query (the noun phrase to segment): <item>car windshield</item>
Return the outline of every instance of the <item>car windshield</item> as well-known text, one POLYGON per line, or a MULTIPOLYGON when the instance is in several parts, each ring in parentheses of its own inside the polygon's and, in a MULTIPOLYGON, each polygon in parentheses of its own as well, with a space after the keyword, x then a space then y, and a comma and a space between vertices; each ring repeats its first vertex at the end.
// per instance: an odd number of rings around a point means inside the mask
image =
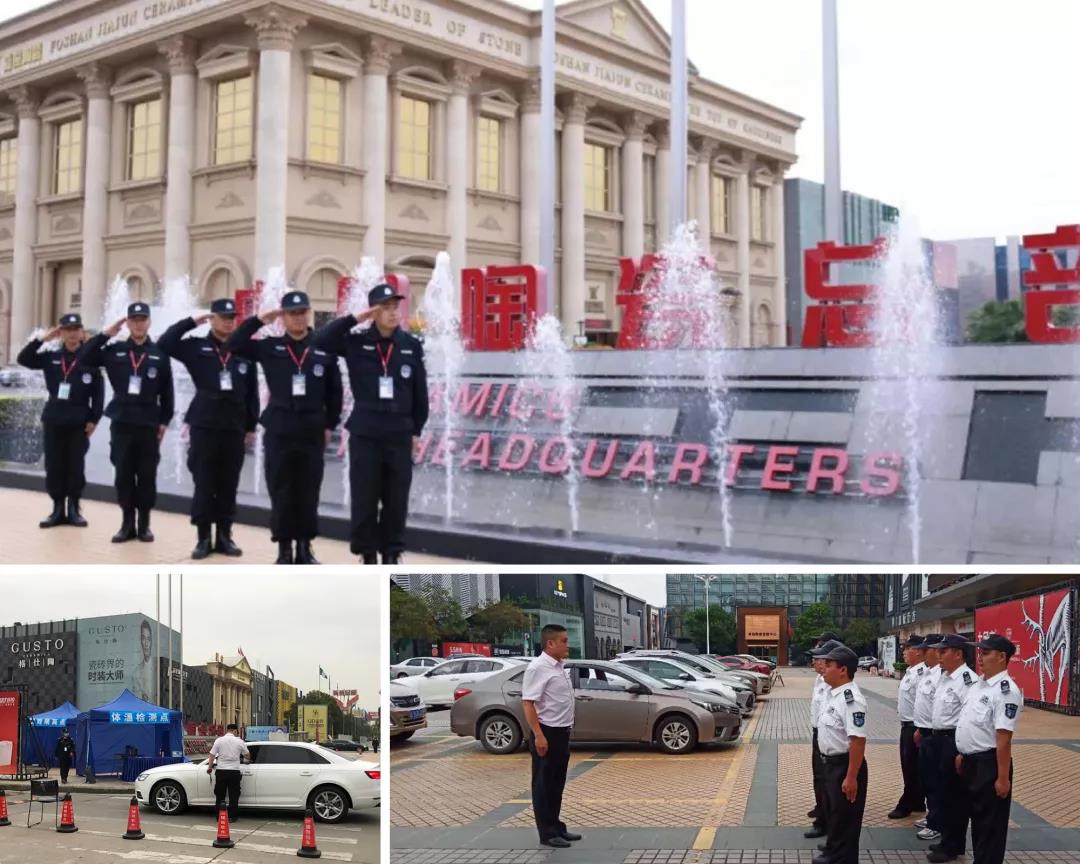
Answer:
POLYGON ((681 690, 683 687, 657 678, 631 665, 619 663, 619 670, 636 681, 645 685, 652 689, 671 690, 681 690))

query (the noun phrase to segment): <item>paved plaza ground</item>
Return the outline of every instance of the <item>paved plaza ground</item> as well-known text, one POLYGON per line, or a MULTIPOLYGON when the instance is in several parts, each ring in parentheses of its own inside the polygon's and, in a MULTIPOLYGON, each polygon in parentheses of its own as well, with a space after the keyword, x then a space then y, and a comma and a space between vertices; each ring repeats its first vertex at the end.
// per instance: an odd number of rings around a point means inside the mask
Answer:
MULTIPOLYGON (((585 837, 570 850, 547 850, 537 844, 529 794, 529 758, 526 751, 512 756, 490 756, 473 739, 459 738, 449 730, 449 711, 431 713, 428 729, 392 750, 390 780, 392 864, 703 864, 743 862, 789 864, 811 861, 818 841, 802 837, 810 822, 805 813, 813 804, 810 764, 809 698, 813 674, 808 669, 784 669, 784 682, 763 699, 745 728, 742 743, 705 749, 680 757, 662 755, 644 748, 580 746, 573 750, 563 812, 564 820, 585 837)), ((1014 742, 1015 780, 1008 862, 1080 862, 1080 719, 1026 708, 1014 742)), ((869 787, 862 841, 864 861, 885 864, 924 864, 927 844, 916 839, 911 818, 895 821, 886 818, 902 791, 897 749, 899 722, 895 709, 896 680, 860 675, 858 680, 869 701, 869 787)))

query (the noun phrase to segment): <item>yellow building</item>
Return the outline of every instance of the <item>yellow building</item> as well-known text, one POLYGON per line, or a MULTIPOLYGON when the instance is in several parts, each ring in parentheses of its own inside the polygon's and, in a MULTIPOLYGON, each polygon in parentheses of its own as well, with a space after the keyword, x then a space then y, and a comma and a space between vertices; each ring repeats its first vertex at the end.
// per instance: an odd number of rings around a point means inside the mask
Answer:
POLYGON ((275 708, 275 724, 279 726, 286 725, 288 713, 292 707, 296 704, 298 691, 295 687, 282 681, 276 681, 275 708))
POLYGON ((252 688, 252 670, 246 658, 242 656, 227 657, 216 654, 214 659, 206 664, 206 669, 212 680, 213 694, 213 722, 219 724, 235 723, 242 727, 249 724, 251 716, 252 688))

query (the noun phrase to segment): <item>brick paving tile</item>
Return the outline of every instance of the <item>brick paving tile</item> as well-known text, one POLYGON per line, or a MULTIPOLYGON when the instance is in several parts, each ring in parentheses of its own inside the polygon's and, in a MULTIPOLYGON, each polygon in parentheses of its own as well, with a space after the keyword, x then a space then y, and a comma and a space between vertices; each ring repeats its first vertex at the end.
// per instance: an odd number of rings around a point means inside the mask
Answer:
POLYGON ((1014 800, 1058 828, 1080 828, 1080 786, 1076 783, 1080 774, 1080 752, 1053 744, 1016 744, 1014 748, 1014 800))
MULTIPOLYGON (((817 853, 813 850, 749 850, 665 851, 658 853, 654 850, 633 850, 624 857, 624 864, 809 864, 817 853)), ((1080 864, 1080 852, 1027 851, 1023 852, 1008 852, 1005 857, 1006 864, 1080 864)), ((859 864, 926 864, 926 853, 922 851, 894 851, 860 850, 859 864)), ((961 856, 958 860, 959 864, 970 861, 970 856, 961 856)))
POLYGON ((408 850, 392 850, 390 858, 391 864, 545 864, 550 853, 548 850, 484 850, 471 849, 457 850, 435 849, 410 849, 408 850))

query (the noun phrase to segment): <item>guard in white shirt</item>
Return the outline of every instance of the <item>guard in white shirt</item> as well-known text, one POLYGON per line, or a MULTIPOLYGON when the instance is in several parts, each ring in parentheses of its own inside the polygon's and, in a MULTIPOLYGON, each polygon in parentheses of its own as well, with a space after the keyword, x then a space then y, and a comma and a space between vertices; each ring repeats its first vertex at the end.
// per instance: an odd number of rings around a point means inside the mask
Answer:
POLYGON ((215 796, 216 800, 215 819, 225 800, 228 793, 228 816, 230 823, 238 821, 238 810, 241 787, 241 766, 245 760, 250 761, 250 753, 245 742, 238 737, 238 725, 230 722, 226 727, 226 734, 216 739, 211 748, 207 764, 207 774, 212 775, 216 767, 215 788, 215 796))
POLYGON ((808 838, 817 838, 827 836, 826 803, 824 789, 824 764, 820 757, 817 734, 817 723, 831 688, 826 683, 822 675, 825 665, 822 656, 841 643, 834 632, 827 631, 819 637, 815 647, 808 652, 812 656, 813 669, 818 673, 813 687, 810 709, 812 737, 812 771, 815 806, 807 815, 814 821, 810 830, 803 834, 808 838))
POLYGON ((838 645, 822 656, 826 664, 823 676, 831 690, 818 722, 818 743, 825 769, 826 810, 828 837, 821 854, 813 859, 813 864, 857 864, 859 856, 858 848, 867 792, 868 775, 865 756, 867 714, 867 702, 856 684, 852 680, 857 669, 857 654, 843 645, 838 645))
POLYGON ((978 677, 965 661, 966 650, 972 643, 957 634, 948 634, 942 637, 939 650, 943 672, 934 696, 933 709, 933 737, 941 740, 940 749, 942 789, 941 841, 930 848, 927 858, 933 864, 943 864, 965 854, 968 815, 964 784, 956 768, 956 727, 962 710, 978 677))
POLYGON ((907 668, 898 689, 898 712, 901 723, 899 749, 904 788, 898 804, 888 815, 888 819, 902 819, 914 812, 926 812, 925 796, 919 781, 917 757, 918 753, 914 739, 915 731, 914 712, 917 687, 925 673, 923 638, 912 634, 904 644, 904 658, 907 668))
POLYGON ((548 625, 541 629, 542 654, 530 662, 525 672, 522 691, 523 710, 531 733, 529 745, 532 756, 532 800, 535 820, 542 845, 558 848, 568 848, 572 842, 581 839, 581 835, 569 832, 560 815, 569 759, 569 744, 574 721, 574 696, 569 674, 562 662, 570 655, 566 628, 559 625, 548 625))
POLYGON ((1013 770, 1011 755, 1011 741, 1024 704, 1022 692, 1006 670, 1017 649, 1013 642, 998 634, 987 634, 978 644, 984 675, 973 686, 961 714, 956 730, 957 765, 965 787, 971 823, 974 864, 1001 864, 1004 860, 1010 814, 1013 770))
POLYGON ((940 634, 930 634, 923 637, 925 671, 916 689, 914 712, 915 733, 913 737, 918 753, 917 759, 920 784, 926 797, 927 816, 915 822, 920 840, 940 840, 941 794, 940 747, 941 739, 933 737, 932 723, 934 695, 942 673, 938 648, 942 638, 940 634))

